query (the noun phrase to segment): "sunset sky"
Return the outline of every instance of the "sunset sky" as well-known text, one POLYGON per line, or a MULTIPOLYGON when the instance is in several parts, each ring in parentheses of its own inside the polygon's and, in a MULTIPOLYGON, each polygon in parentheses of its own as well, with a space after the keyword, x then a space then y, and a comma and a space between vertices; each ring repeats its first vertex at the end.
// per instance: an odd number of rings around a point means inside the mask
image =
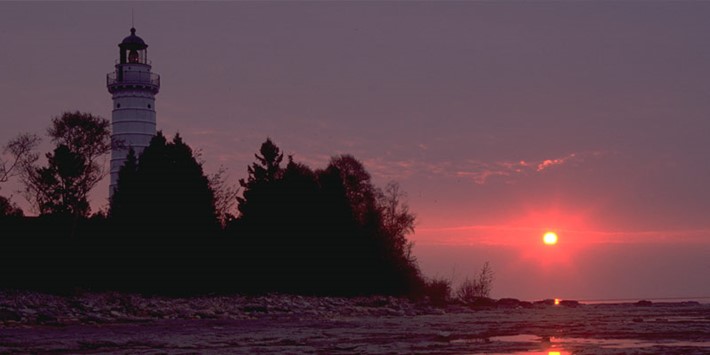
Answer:
MULTIPOLYGON (((158 127, 171 136, 177 132, 204 157, 207 173, 226 166, 234 182, 244 177, 259 145, 268 137, 294 158, 314 168, 324 167, 332 155, 350 153, 362 161, 380 187, 391 179, 401 183, 418 218, 414 249, 425 275, 452 278, 457 283, 488 260, 496 273, 493 297, 599 299, 710 296, 710 20, 709 2, 325 2, 103 3, 0 3, 0 144, 25 131, 44 133, 52 117, 70 109, 111 117, 111 98, 104 79, 118 57, 118 43, 129 34, 133 8, 137 33, 149 44, 148 57, 163 80, 156 104, 158 127), (545 247, 541 237, 549 230, 558 233, 559 244, 545 247)), ((107 206, 108 182, 106 178, 92 195, 93 211, 107 206)), ((27 204, 16 191, 20 186, 13 182, 1 186, 0 194, 10 196, 27 211, 27 204)))

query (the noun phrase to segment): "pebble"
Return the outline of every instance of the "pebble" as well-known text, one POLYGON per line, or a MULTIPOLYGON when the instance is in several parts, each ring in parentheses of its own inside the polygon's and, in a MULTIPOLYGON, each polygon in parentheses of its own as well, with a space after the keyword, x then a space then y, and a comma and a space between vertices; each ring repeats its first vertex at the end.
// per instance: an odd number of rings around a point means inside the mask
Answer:
POLYGON ((153 319, 257 319, 266 317, 293 316, 300 318, 320 318, 373 316, 377 317, 402 316, 414 316, 424 314, 445 314, 444 309, 433 308, 424 303, 415 303, 405 299, 381 296, 345 298, 341 297, 315 297, 295 295, 233 296, 208 296, 181 298, 173 298, 113 292, 87 292, 65 297, 26 291, 0 291, 0 322, 17 322, 21 324, 60 324, 81 322, 108 323, 120 320, 127 321, 153 319))
POLYGON ((17 313, 11 310, 5 309, 0 309, 0 321, 20 321, 22 317, 17 313))

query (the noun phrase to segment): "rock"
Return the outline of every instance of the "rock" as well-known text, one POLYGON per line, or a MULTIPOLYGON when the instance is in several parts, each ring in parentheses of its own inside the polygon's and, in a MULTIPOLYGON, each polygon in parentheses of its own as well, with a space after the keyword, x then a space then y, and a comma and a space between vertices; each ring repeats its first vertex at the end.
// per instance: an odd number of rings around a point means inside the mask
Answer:
POLYGON ((521 307, 521 301, 517 299, 511 298, 502 298, 497 301, 496 302, 496 306, 502 308, 516 308, 521 307))
POLYGON ((356 344, 346 343, 336 344, 335 348, 341 351, 349 351, 354 350, 360 345, 356 344))
POLYGON ((0 309, 0 321, 19 321, 22 319, 21 318, 20 314, 8 309, 0 309))
POLYGON ((567 307, 576 307, 580 305, 579 301, 573 300, 563 300, 559 302, 559 305, 567 307))
POLYGON ((401 310, 392 308, 386 308, 385 311, 386 311, 385 314, 389 316, 404 316, 405 314, 405 312, 401 310))
POLYGON ((54 324, 58 323, 58 319, 56 315, 50 312, 45 311, 39 313, 36 318, 37 322, 45 324, 54 324))
POLYGON ((534 305, 553 306, 555 305, 555 300, 553 299, 544 299, 546 300, 537 301, 533 303, 534 305))
POLYGON ((355 304, 359 306, 377 308, 384 307, 390 305, 389 299, 385 297, 379 296, 372 296, 355 302, 355 304))
POLYGON ((700 303, 696 301, 683 301, 679 303, 685 306, 696 306, 700 305, 700 303))
POLYGON ((265 306, 259 305, 248 305, 241 307, 242 312, 253 313, 267 313, 269 309, 265 306))
POLYGON ((652 306, 652 302, 648 300, 641 300, 637 302, 636 301, 635 306, 652 306))
POLYGON ((451 333, 452 332, 441 331, 436 333, 436 339, 440 341, 450 341, 453 337, 451 333))
POLYGON ((439 315, 443 315, 447 313, 442 309, 440 308, 430 308, 426 314, 439 315))
POLYGON ((27 308, 23 308, 25 309, 20 310, 21 313, 26 316, 33 316, 38 313, 36 312, 38 311, 31 309, 27 308))
POLYGON ((477 297, 467 302, 468 305, 472 307, 491 307, 496 306, 496 301, 490 298, 484 297, 477 297))
POLYGON ((195 316, 200 318, 201 319, 212 319, 217 318, 216 314, 214 312, 210 311, 198 311, 200 312, 196 312, 195 316))

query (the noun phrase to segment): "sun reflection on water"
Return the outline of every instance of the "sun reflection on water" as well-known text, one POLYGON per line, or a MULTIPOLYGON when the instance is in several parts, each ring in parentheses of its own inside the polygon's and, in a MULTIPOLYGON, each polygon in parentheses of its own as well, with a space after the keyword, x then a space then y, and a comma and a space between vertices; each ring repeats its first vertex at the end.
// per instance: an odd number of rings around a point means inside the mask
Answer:
POLYGON ((531 350, 522 352, 504 353, 507 355, 571 355, 573 354, 560 346, 558 337, 545 337, 529 334, 519 334, 517 335, 501 336, 491 337, 490 340, 495 341, 517 343, 523 343, 540 344, 540 350, 531 350))
POLYGON ((693 347, 704 351, 710 349, 710 341, 670 341, 660 342, 646 341, 638 339, 612 339, 580 338, 568 337, 564 338, 554 337, 543 337, 530 334, 520 334, 516 335, 491 337, 490 340, 494 341, 516 343, 529 343, 532 347, 536 347, 540 350, 533 350, 521 352, 508 352, 500 354, 513 355, 572 355, 571 351, 564 349, 571 347, 592 347, 604 349, 645 349, 652 348, 656 346, 677 347, 693 347))
MULTIPOLYGON (((503 353, 506 355, 572 355, 572 353, 567 351, 562 350, 560 351, 554 350, 556 351, 540 351, 542 352, 534 351, 517 352, 511 353, 503 353)), ((501 355, 503 354, 502 352, 501 355)))

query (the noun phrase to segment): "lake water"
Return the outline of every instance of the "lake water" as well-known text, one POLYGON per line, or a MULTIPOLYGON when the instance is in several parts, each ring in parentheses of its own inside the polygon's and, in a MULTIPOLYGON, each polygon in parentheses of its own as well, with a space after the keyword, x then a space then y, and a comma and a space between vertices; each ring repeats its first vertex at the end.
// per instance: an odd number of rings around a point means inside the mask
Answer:
MULTIPOLYGON (((636 354, 710 354, 710 304, 655 304, 648 306, 636 306, 632 304, 598 304, 573 307, 545 306, 530 308, 504 308, 474 309, 453 305, 438 309, 409 304, 405 301, 371 302, 367 300, 326 299, 279 296, 258 298, 222 297, 191 299, 158 299, 119 295, 100 295, 79 299, 52 298, 54 303, 36 302, 32 309, 19 308, 21 314, 42 314, 50 308, 56 320, 51 323, 17 322, 0 323, 0 353, 158 353, 226 353, 248 354, 317 353, 360 354, 405 353, 431 354, 602 355, 625 353, 636 354), (73 320, 64 321, 62 312, 75 314, 73 320), (140 317, 134 314, 153 314, 140 317)), ((0 302, 5 307, 23 302, 9 298, 0 302)))
MULTIPOLYGON (((587 338, 576 338, 572 337, 566 338, 557 337, 543 338, 530 334, 518 334, 520 335, 491 337, 489 341, 496 342, 529 343, 533 346, 538 345, 546 349, 541 351, 531 351, 507 353, 501 353, 499 354, 526 355, 570 355, 573 353, 564 349, 569 348, 576 348, 583 347, 605 349, 644 349, 665 347, 674 348, 697 348, 698 351, 710 350, 710 340, 706 341, 680 341, 668 340, 648 341, 636 339, 609 339, 587 338)), ((697 318, 690 321, 702 321, 697 318)))

